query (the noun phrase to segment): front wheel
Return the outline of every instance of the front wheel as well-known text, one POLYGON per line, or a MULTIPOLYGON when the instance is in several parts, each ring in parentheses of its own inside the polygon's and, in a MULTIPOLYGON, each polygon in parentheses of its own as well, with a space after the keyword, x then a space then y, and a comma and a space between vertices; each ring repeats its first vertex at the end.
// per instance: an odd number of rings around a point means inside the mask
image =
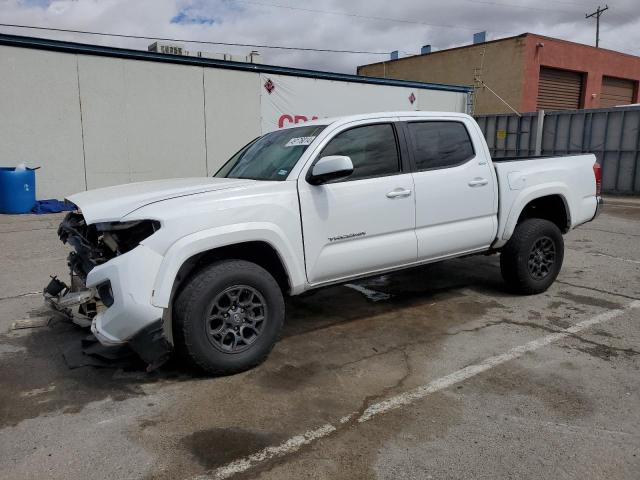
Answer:
POLYGON ((548 220, 534 218, 528 219, 517 225, 512 236, 502 250, 500 258, 500 265, 503 278, 510 289, 517 293, 528 295, 540 293, 548 289, 555 280, 561 269, 564 253, 564 246, 562 234, 557 226, 548 220))
POLYGON ((231 374, 249 369, 264 361, 278 339, 283 324, 285 311, 283 295, 275 279, 263 268, 253 263, 242 260, 225 260, 210 265, 191 278, 178 296, 174 308, 175 328, 178 346, 188 358, 205 371, 215 374, 231 374))

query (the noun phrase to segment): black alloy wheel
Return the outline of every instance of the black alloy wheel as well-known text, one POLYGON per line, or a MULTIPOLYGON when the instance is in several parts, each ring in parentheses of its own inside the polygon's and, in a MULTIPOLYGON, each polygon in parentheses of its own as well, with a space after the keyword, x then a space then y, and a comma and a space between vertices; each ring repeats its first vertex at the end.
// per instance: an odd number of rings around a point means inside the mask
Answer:
POLYGON ((268 316, 268 310, 266 302, 262 294, 253 287, 246 285, 233 285, 217 295, 211 303, 207 319, 204 324, 207 337, 214 347, 225 353, 239 353, 248 349, 258 338, 264 329, 268 316))
POLYGON ((534 279, 541 280, 551 273, 555 260, 555 246, 551 238, 545 236, 538 239, 534 244, 529 254, 528 263, 529 272, 534 279))

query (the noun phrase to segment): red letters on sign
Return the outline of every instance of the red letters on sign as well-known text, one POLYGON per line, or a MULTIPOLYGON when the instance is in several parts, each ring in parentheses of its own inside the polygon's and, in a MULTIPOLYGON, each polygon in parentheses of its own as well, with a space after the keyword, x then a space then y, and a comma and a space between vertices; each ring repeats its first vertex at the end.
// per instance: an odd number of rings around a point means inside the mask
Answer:
POLYGON ((287 114, 284 114, 280 116, 278 122, 278 126, 279 128, 283 128, 284 126, 284 122, 287 121, 290 123, 294 122, 293 121, 293 117, 292 116, 287 114))
MULTIPOLYGON (((287 126, 286 123, 293 124, 303 123, 309 120, 308 116, 302 115, 298 115, 282 114, 278 120, 278 127, 281 128, 287 126)), ((317 115, 313 115, 310 120, 315 120, 319 118, 317 115)))

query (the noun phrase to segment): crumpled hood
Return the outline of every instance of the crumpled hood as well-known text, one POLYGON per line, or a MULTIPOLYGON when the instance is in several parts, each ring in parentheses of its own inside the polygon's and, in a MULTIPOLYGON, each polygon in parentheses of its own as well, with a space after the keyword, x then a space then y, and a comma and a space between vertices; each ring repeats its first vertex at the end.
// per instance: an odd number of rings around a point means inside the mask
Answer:
POLYGON ((169 179, 132 183, 80 192, 66 198, 80 208, 87 224, 102 222, 116 221, 135 210, 149 204, 177 197, 232 188, 253 183, 254 180, 218 178, 199 177, 193 178, 169 179))

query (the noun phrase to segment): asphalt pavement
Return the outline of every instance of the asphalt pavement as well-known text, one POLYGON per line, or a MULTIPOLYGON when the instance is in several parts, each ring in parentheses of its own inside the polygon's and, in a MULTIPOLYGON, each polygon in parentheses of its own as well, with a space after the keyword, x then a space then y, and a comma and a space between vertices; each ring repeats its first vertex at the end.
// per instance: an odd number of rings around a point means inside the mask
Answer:
POLYGON ((60 216, 0 216, 0 470, 4 479, 174 479, 243 478, 278 479, 443 479, 472 478, 637 479, 640 468, 640 200, 629 198, 610 198, 601 217, 567 234, 564 267, 556 283, 544 294, 524 298, 507 293, 500 277, 498 256, 481 256, 459 259, 316 291, 288 300, 285 333, 265 364, 236 376, 209 378, 175 361, 150 374, 133 364, 115 368, 69 367, 62 355, 77 350, 87 331, 50 317, 39 294, 51 273, 65 278, 67 249, 55 236, 60 216))

